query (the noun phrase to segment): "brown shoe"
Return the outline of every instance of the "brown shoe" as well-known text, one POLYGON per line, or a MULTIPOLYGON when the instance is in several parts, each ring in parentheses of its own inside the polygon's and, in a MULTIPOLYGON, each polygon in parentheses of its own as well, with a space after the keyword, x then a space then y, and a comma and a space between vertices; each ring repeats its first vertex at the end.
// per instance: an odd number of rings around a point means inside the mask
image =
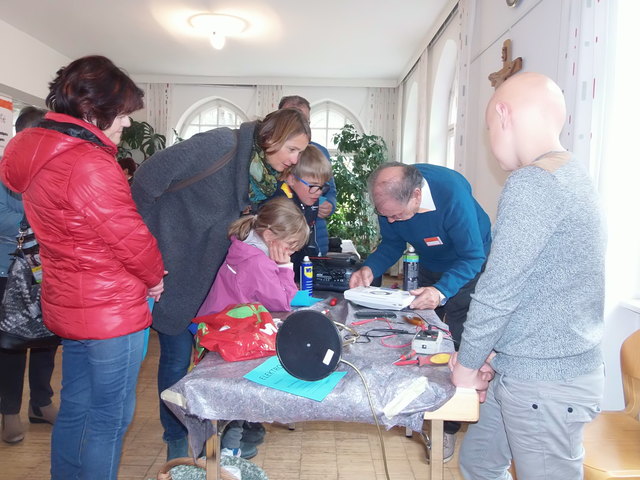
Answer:
POLYGON ((8 415, 2 415, 2 432, 1 436, 3 441, 10 444, 17 443, 23 440, 24 438, 25 431, 21 422, 19 414, 12 414, 8 415))
POLYGON ((28 415, 30 423, 47 423, 53 425, 55 422, 58 413, 58 409, 57 409, 52 402, 51 404, 41 407, 36 407, 30 404, 29 405, 28 415))

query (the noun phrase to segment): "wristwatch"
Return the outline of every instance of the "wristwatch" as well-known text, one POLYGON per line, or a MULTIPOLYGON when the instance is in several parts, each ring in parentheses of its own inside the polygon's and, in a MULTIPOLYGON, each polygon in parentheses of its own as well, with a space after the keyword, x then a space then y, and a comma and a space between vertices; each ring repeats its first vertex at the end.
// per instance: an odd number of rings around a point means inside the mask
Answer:
POLYGON ((439 297, 440 299, 439 306, 443 306, 445 305, 447 301, 447 297, 441 292, 438 290, 439 297))

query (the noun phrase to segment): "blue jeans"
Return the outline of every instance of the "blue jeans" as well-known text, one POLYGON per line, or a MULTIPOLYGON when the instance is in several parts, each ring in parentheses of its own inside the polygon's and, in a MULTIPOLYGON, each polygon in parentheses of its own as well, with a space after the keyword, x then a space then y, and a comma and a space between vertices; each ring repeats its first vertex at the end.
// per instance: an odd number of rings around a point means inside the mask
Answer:
POLYGON ((144 333, 140 332, 104 340, 62 340, 62 384, 60 408, 53 430, 51 445, 51 480, 87 480, 91 479, 116 480, 120 460, 123 437, 133 417, 135 405, 135 390, 142 357, 144 333))
MULTIPOLYGON (((194 335, 186 328, 183 332, 176 335, 169 335, 158 332, 160 348, 160 356, 158 372, 158 391, 159 393, 175 384, 187 374, 190 363, 193 345, 194 345, 194 335)), ((167 443, 187 438, 187 429, 160 399, 160 420, 164 430, 163 439, 167 443)))

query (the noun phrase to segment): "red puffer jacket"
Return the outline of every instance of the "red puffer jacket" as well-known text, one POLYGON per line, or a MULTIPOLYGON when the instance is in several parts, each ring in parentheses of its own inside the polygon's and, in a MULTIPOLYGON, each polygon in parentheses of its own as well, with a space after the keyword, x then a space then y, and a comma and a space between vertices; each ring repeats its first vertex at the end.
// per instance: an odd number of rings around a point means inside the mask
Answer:
POLYGON ((156 241, 143 222, 135 207, 126 178, 114 157, 117 148, 96 126, 67 115, 48 113, 42 125, 22 131, 7 144, 0 166, 0 176, 7 187, 22 194, 27 217, 41 246, 40 251, 43 268, 42 297, 43 318, 48 328, 64 339, 107 339, 139 331, 152 323, 147 303, 147 290, 161 281, 165 269, 156 241))

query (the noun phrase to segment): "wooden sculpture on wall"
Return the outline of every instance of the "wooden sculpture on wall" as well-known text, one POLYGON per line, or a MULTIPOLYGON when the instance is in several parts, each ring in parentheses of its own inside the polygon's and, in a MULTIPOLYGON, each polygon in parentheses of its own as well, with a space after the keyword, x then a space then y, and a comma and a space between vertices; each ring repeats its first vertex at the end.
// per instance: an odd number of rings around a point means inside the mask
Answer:
POLYGON ((495 88, 498 88, 505 80, 522 69, 522 57, 511 60, 512 55, 511 50, 511 40, 509 39, 504 41, 502 49, 502 59, 503 65, 501 69, 490 74, 487 78, 491 81, 491 85, 495 88))

